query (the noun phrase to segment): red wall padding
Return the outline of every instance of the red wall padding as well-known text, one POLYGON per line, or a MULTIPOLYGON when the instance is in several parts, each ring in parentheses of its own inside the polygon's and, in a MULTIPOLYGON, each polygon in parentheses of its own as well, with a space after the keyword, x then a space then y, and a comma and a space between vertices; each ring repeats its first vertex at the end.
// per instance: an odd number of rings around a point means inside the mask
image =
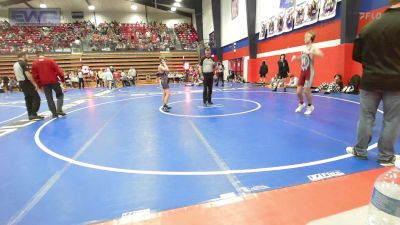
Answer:
MULTIPOLYGON (((353 46, 352 44, 344 44, 339 46, 321 49, 325 55, 324 59, 316 58, 315 61, 315 68, 316 74, 314 80, 313 86, 318 86, 324 82, 330 82, 333 80, 333 76, 338 73, 341 74, 345 83, 346 84, 352 75, 357 73, 361 75, 361 67, 359 63, 355 62, 351 59, 353 46)), ((274 56, 249 60, 248 75, 248 82, 259 82, 259 73, 258 75, 259 68, 263 60, 266 60, 269 68, 269 72, 267 78, 268 82, 278 71, 278 67, 277 62, 280 56, 274 56)), ((298 77, 301 70, 299 62, 291 62, 291 58, 295 54, 291 53, 286 55, 289 63, 291 73, 298 77)), ((298 55, 301 53, 297 52, 296 55, 298 55)))
POLYGON ((335 21, 328 23, 312 27, 309 29, 303 29, 299 31, 293 31, 287 34, 282 35, 275 37, 270 40, 265 41, 258 44, 258 53, 268 52, 290 48, 299 46, 304 45, 304 35, 307 31, 311 31, 311 30, 315 32, 317 36, 315 42, 323 42, 333 40, 340 39, 341 20, 335 20, 335 21))

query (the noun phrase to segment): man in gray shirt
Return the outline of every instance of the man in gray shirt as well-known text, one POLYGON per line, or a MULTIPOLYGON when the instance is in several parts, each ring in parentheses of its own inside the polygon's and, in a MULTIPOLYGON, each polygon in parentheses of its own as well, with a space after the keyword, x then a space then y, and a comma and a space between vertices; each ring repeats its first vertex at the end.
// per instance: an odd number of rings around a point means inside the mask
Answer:
POLYGON ((38 87, 35 81, 31 75, 28 70, 28 66, 27 61, 28 61, 28 57, 26 52, 21 52, 17 54, 18 60, 13 67, 16 78, 19 83, 19 85, 23 92, 25 97, 25 101, 29 120, 37 120, 45 118, 37 115, 38 109, 39 111, 41 99, 37 91, 38 87))
POLYGON ((400 129, 400 43, 398 39, 400 32, 400 0, 390 0, 389 3, 391 7, 384 12, 380 18, 367 25, 356 40, 353 52, 353 59, 361 63, 363 68, 363 74, 361 82, 360 101, 360 116, 358 124, 357 137, 357 142, 353 147, 349 147, 345 150, 359 159, 367 159, 367 149, 372 137, 376 113, 380 103, 382 100, 384 113, 383 124, 378 143, 378 162, 385 166, 389 166, 395 164, 396 159, 395 152, 395 145, 399 135, 400 129))

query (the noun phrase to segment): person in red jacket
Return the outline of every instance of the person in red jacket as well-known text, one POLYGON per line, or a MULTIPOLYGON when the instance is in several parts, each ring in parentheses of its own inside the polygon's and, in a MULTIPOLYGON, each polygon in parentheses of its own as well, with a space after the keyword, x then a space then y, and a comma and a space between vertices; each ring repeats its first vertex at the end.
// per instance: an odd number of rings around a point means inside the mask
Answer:
POLYGON ((63 86, 64 80, 64 74, 54 60, 44 56, 43 52, 39 51, 36 54, 38 58, 33 62, 32 67, 32 74, 39 88, 43 88, 47 101, 49 109, 52 113, 53 118, 58 118, 58 116, 64 116, 67 114, 62 111, 64 95, 62 88, 60 85, 59 81, 61 81, 63 86), (55 105, 53 98, 53 90, 55 91, 57 100, 57 108, 55 105))

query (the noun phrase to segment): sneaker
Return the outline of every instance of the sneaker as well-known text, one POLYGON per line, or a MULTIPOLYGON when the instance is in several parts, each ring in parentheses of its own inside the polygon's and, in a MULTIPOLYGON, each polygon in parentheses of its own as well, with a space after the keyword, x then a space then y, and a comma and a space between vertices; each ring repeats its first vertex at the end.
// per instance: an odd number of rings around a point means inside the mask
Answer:
POLYGON ((167 105, 166 107, 167 109, 171 109, 173 108, 167 105))
POLYGON ((224 84, 222 84, 221 87, 224 87, 224 84))
POLYGON ((169 109, 167 107, 163 107, 162 110, 165 112, 169 112, 169 109))
POLYGON ((314 111, 314 107, 312 104, 311 106, 307 106, 307 108, 304 114, 307 115, 313 114, 311 113, 314 111))
POLYGON ((56 114, 53 114, 52 117, 54 119, 58 118, 60 117, 56 114))
POLYGON ((306 106, 306 105, 304 102, 303 104, 299 104, 295 111, 296 113, 297 111, 297 113, 302 111, 306 106))
POLYGON ((393 166, 395 164, 396 160, 396 156, 392 156, 388 159, 387 160, 383 160, 379 159, 378 161, 380 164, 380 165, 385 167, 389 166, 393 166))
POLYGON ((66 116, 67 114, 65 112, 61 111, 56 113, 58 114, 56 115, 62 116, 66 116))
POLYGON ((211 102, 208 102, 207 105, 213 105, 215 103, 211 102))
POLYGON ((356 157, 363 160, 367 160, 369 158, 365 155, 362 155, 355 151, 354 148, 355 147, 347 147, 346 150, 347 153, 350 154, 351 154, 356 157))
POLYGON ((40 116, 35 115, 37 116, 30 116, 28 117, 30 121, 31 120, 41 120, 45 118, 40 116))
POLYGON ((203 107, 207 107, 207 103, 203 103, 203 107))
POLYGON ((276 92, 277 90, 277 88, 273 89, 272 91, 276 92))

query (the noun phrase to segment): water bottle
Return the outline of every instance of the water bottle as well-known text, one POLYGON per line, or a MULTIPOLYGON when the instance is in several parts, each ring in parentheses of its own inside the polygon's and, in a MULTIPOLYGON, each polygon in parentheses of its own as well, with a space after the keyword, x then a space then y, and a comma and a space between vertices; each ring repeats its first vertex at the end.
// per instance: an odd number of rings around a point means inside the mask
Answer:
POLYGON ((400 225, 400 159, 396 159, 395 167, 381 175, 377 179, 374 185, 374 188, 370 204, 369 203, 368 221, 367 225, 400 225))

